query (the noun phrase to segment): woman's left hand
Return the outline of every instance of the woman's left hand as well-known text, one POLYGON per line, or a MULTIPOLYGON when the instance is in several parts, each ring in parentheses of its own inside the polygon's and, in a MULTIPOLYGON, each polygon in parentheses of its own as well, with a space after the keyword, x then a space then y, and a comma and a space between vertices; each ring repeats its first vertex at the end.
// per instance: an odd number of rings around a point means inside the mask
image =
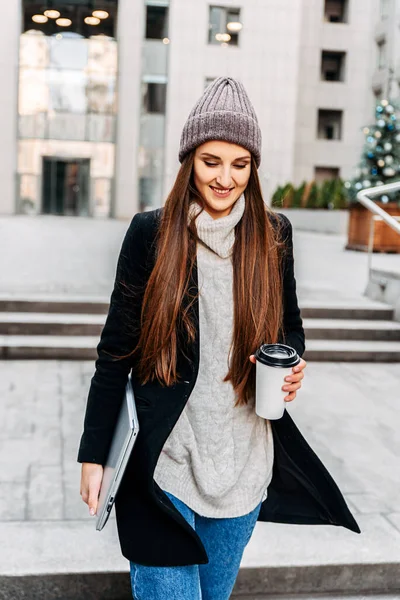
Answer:
MULTIPOLYGON (((305 360, 301 358, 299 364, 292 368, 292 373, 286 376, 283 383, 282 390, 290 392, 287 396, 283 399, 288 402, 295 399, 297 390, 302 386, 301 381, 304 377, 303 369, 308 365, 305 360)), ((250 358, 251 362, 256 363, 255 355, 251 355, 250 358)))

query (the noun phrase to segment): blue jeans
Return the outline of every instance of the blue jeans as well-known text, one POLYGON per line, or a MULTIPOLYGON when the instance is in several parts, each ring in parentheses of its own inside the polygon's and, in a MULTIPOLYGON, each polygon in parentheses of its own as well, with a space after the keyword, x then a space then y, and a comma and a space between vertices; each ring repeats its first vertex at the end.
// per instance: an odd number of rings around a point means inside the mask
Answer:
POLYGON ((197 565, 166 567, 143 566, 130 561, 130 575, 133 598, 139 600, 229 600, 238 573, 243 552, 253 532, 261 506, 261 502, 253 511, 246 515, 235 518, 210 518, 198 515, 185 504, 170 493, 165 492, 176 507, 188 522, 197 532, 206 550, 210 563, 197 565))

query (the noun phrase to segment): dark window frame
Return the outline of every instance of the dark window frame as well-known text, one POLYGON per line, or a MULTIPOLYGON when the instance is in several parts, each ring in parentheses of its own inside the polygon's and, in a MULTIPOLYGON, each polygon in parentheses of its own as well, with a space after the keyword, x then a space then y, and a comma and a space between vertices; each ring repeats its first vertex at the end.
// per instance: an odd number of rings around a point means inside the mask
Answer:
POLYGON ((146 5, 145 22, 145 39, 150 40, 163 40, 164 38, 168 38, 169 20, 169 7, 157 5, 148 4, 146 5), (154 15, 151 15, 152 11, 154 15))
POLYGON ((241 22, 241 7, 237 7, 223 6, 215 4, 209 4, 208 21, 208 28, 207 43, 210 45, 220 45, 224 43, 230 46, 239 47, 239 41, 240 31, 235 33, 228 31, 227 26, 228 21, 229 23, 229 15, 231 15, 239 21, 237 22, 241 22), (222 42, 215 40, 212 36, 212 28, 211 11, 214 9, 222 10, 225 16, 224 23, 221 27, 225 30, 218 32, 221 33, 228 33, 231 37, 230 41, 226 42, 222 42))

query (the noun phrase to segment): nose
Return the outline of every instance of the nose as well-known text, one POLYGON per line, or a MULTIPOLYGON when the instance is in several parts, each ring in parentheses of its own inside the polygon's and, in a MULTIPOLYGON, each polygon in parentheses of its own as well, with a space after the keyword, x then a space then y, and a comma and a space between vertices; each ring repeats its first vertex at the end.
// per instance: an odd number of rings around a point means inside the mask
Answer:
POLYGON ((218 186, 222 188, 228 188, 233 187, 232 184, 231 168, 228 164, 226 167, 222 165, 220 168, 220 171, 216 179, 218 186))

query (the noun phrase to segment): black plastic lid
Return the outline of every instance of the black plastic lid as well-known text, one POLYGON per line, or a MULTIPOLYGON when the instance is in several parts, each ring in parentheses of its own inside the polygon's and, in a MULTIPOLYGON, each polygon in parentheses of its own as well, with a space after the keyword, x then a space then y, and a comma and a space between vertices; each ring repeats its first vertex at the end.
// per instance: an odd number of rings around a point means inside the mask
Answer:
POLYGON ((287 345, 277 343, 275 344, 262 344, 258 349, 255 354, 256 359, 263 364, 274 367, 288 368, 296 365, 301 361, 295 349, 287 345))

